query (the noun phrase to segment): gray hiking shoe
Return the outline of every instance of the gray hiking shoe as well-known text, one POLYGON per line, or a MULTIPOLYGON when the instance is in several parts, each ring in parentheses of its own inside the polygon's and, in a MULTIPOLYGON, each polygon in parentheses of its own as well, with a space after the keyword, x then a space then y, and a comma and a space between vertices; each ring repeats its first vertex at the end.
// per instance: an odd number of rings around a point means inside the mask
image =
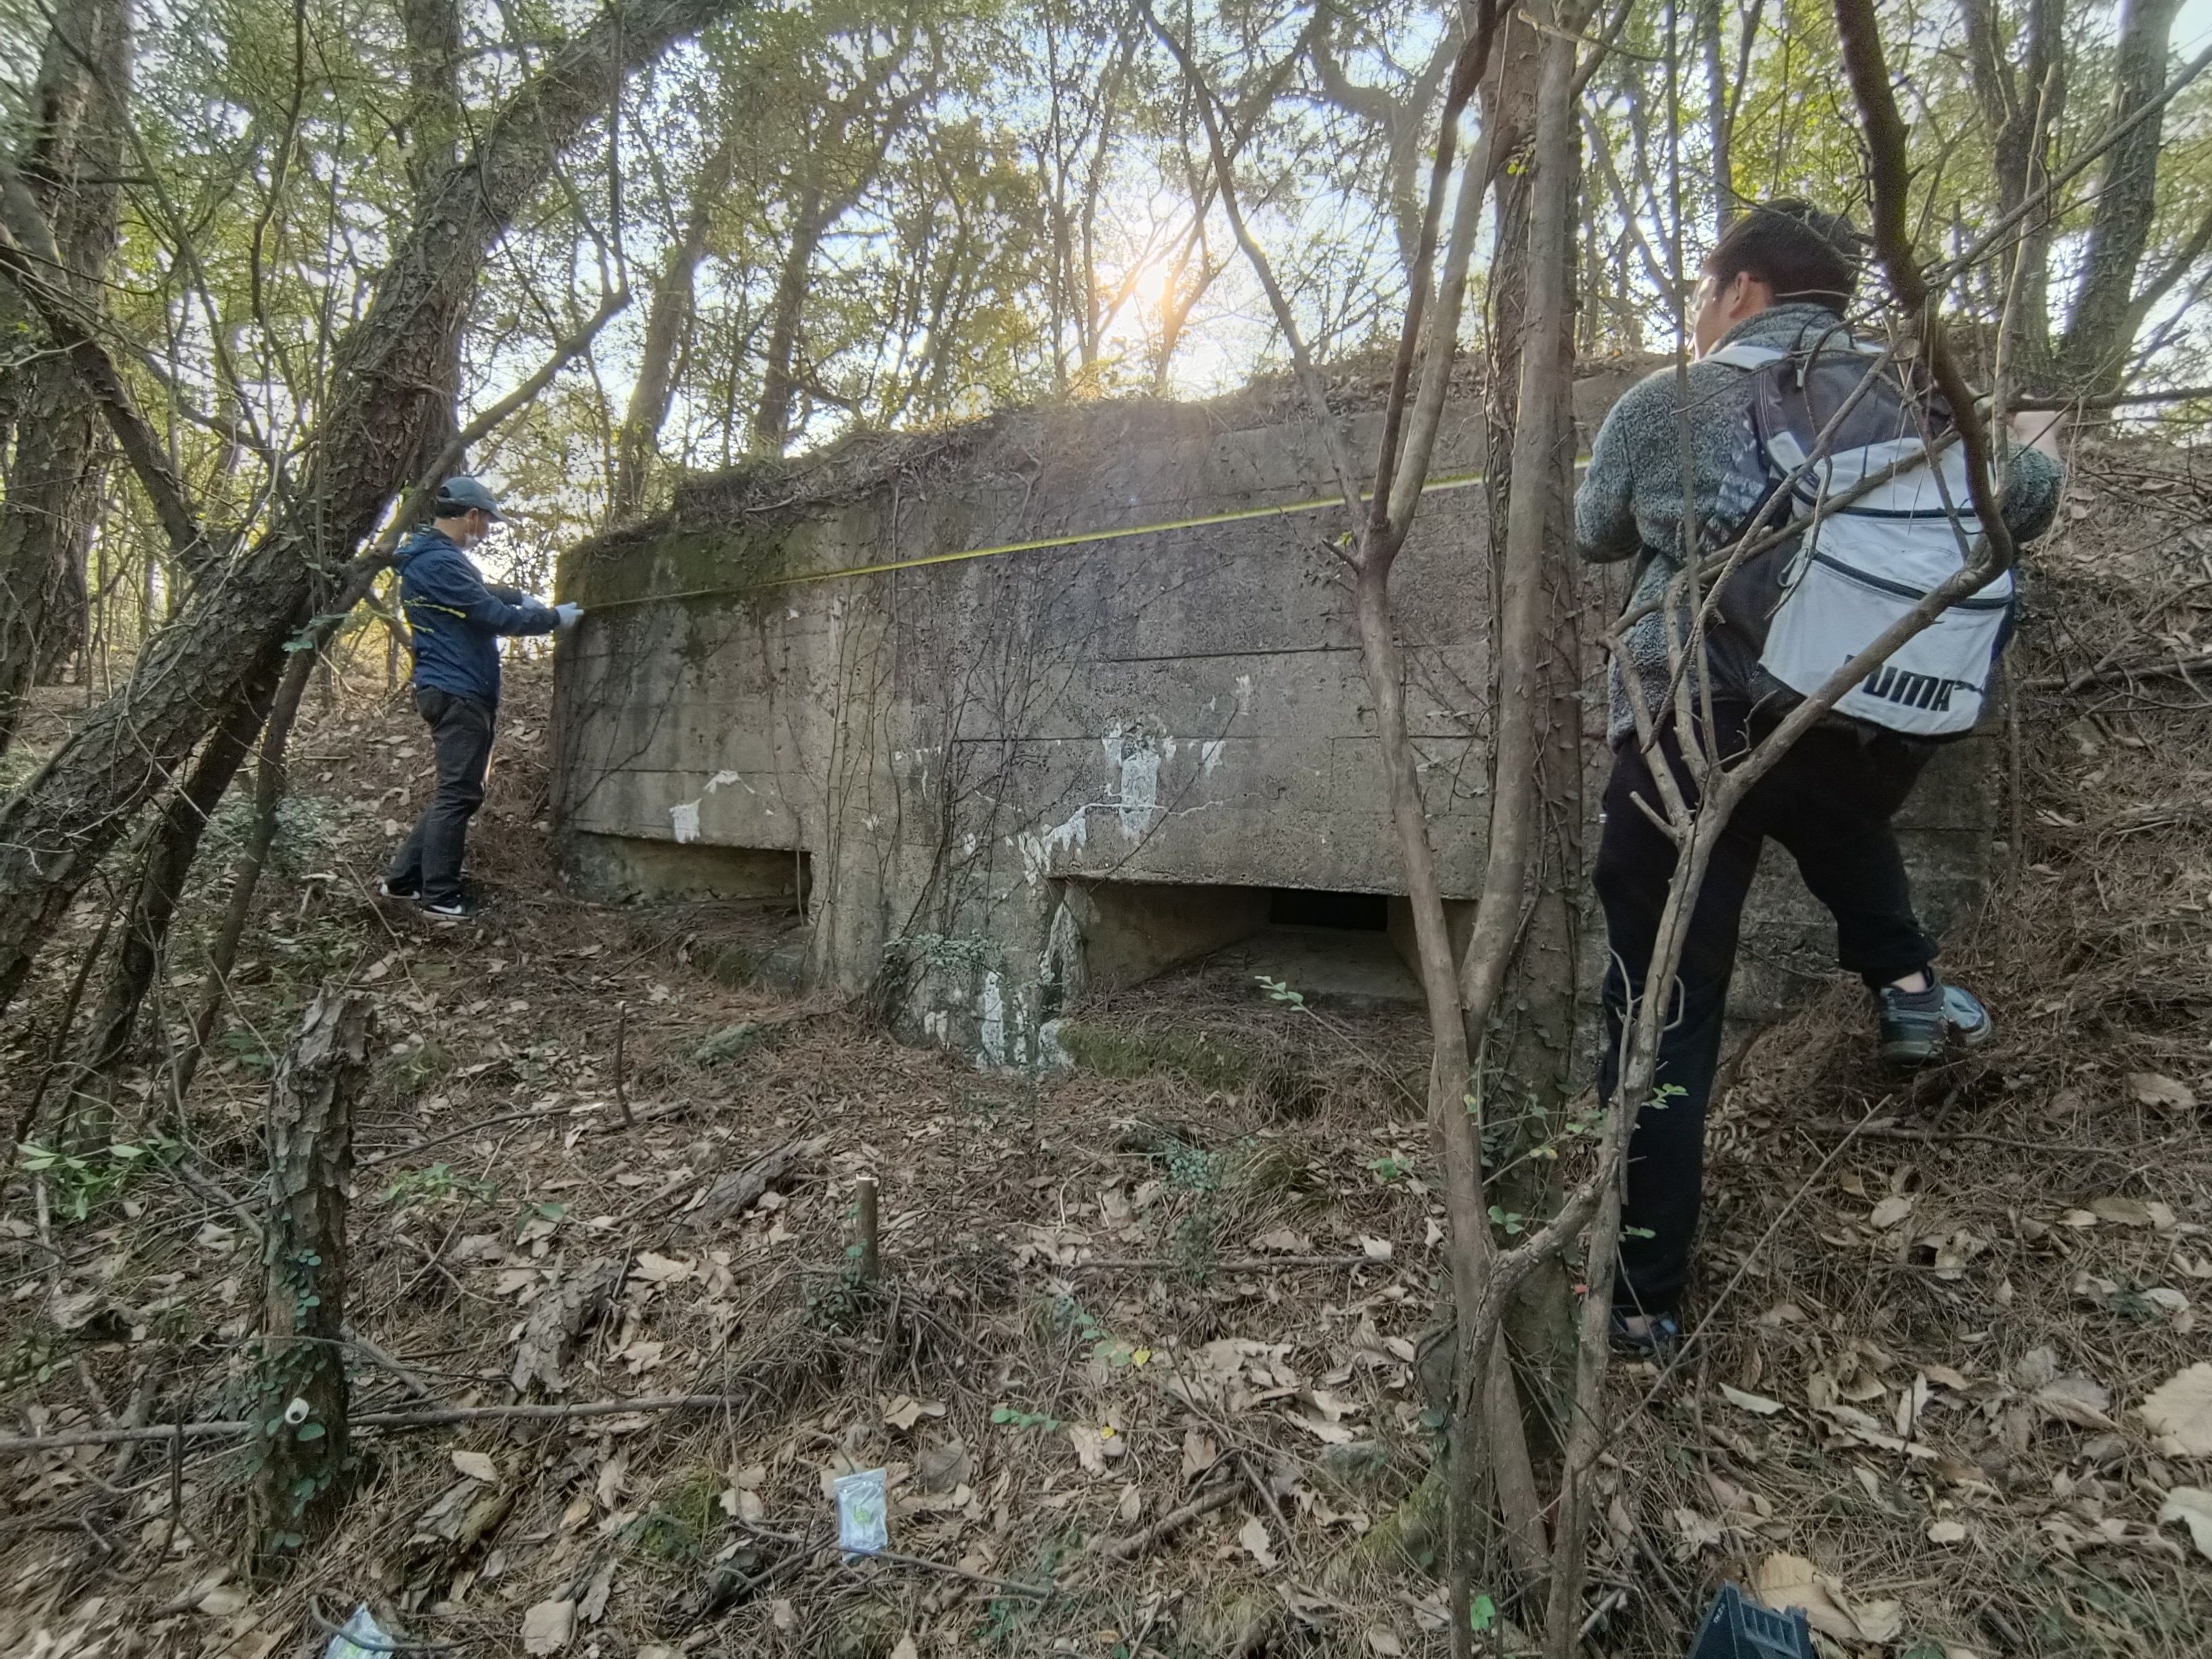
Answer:
POLYGON ((1924 1065, 1937 1060, 1949 1043, 1971 1048, 1985 1042, 1994 1032, 1993 1019, 1977 997, 1962 988, 1946 985, 1932 979, 1929 990, 1908 993, 1889 986, 1876 992, 1881 1059, 1891 1064, 1909 1066, 1924 1065))

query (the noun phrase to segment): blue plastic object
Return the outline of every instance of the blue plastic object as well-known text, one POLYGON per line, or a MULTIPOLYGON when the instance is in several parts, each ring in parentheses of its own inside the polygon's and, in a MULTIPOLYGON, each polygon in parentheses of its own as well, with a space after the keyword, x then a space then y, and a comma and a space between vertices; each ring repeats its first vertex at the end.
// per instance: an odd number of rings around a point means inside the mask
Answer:
POLYGON ((1727 1583, 1721 1588, 1705 1617, 1688 1659, 1815 1659, 1808 1624, 1802 1608, 1773 1610, 1746 1597, 1734 1583, 1727 1583))

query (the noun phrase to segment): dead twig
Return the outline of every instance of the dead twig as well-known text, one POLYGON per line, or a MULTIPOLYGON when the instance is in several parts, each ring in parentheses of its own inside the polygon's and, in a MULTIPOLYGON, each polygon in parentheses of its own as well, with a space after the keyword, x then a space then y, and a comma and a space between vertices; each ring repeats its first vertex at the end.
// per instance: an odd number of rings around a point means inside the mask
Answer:
POLYGON ((613 1054, 613 1085, 616 1100, 626 1127, 635 1127, 636 1121, 628 1099, 625 1065, 628 1005, 626 1000, 618 1005, 617 1025, 613 1054))
POLYGON ((2024 1139, 1977 1132, 1921 1129, 1893 1125, 1855 1126, 1846 1122, 1820 1121, 1798 1126, 1805 1133, 1937 1145, 1954 1143, 1981 1144, 2030 1152, 2118 1157, 2134 1156, 2143 1149, 2024 1139))
POLYGON ((1171 1257, 1094 1258, 1067 1264, 1053 1263, 1053 1271, 1121 1270, 1157 1271, 1200 1267, 1214 1273, 1262 1272, 1278 1269, 1371 1267, 1389 1270, 1396 1265, 1392 1259, 1379 1259, 1363 1255, 1324 1255, 1236 1258, 1201 1264, 1171 1257))
MULTIPOLYGON (((351 1427, 398 1432, 495 1420, 559 1421, 625 1414, 726 1408, 745 1397, 731 1392, 593 1401, 562 1405, 524 1404, 447 1407, 434 1410, 358 1413, 351 1418, 351 1427)), ((119 1444, 125 1442, 230 1437, 250 1434, 256 1425, 247 1420, 219 1420, 131 1428, 71 1431, 54 1434, 0 1437, 0 1456, 28 1455, 90 1445, 119 1444)))
POLYGON ((1170 1511, 1133 1534, 1102 1540, 1097 1547, 1098 1553, 1108 1559, 1124 1561, 1134 1559, 1193 1522, 1228 1505, 1234 1499, 1238 1488, 1235 1480, 1223 1480, 1195 1498, 1170 1511))
POLYGON ((2128 682, 2138 678, 2183 677, 2192 672, 2212 668, 2212 650, 2187 656, 2175 656, 2115 664, 2075 673, 2039 676, 2023 682, 2023 689, 2032 690, 2053 690, 2073 693, 2102 684, 2128 682))

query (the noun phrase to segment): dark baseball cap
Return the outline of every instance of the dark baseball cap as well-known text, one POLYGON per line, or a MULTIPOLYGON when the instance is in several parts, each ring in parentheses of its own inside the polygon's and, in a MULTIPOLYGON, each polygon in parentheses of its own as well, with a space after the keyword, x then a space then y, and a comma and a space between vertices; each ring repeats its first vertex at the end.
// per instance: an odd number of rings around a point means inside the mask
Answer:
POLYGON ((457 476, 447 479, 440 486, 435 502, 436 515, 441 517, 457 517, 471 510, 480 510, 496 521, 503 517, 492 494, 482 482, 473 477, 457 476))

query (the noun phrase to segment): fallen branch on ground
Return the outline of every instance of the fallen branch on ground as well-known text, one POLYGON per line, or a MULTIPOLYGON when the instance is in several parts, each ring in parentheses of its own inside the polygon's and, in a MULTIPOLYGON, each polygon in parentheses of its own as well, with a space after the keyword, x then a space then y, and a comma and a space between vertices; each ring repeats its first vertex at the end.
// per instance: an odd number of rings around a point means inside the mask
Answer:
MULTIPOLYGON (((433 1410, 359 1413, 351 1418, 351 1427, 399 1432, 487 1420, 556 1421, 625 1414, 721 1408, 738 1404, 743 1395, 718 1393, 595 1401, 562 1405, 527 1404, 447 1407, 433 1410)), ((0 1456, 29 1455, 44 1451, 138 1441, 215 1438, 250 1434, 254 1424, 245 1420, 222 1420, 131 1428, 70 1431, 57 1434, 0 1437, 0 1456)))
POLYGON ((1239 1487, 1235 1481, 1227 1480, 1136 1533, 1125 1537, 1103 1540, 1097 1545, 1098 1553, 1108 1559, 1125 1561, 1133 1559, 1186 1526, 1229 1504, 1234 1498, 1239 1487))
POLYGON ((1846 1122, 1822 1121, 1800 1126, 1808 1133, 1930 1144, 1966 1143, 1988 1145, 2021 1151, 2093 1156, 2134 1156, 2142 1149, 2071 1143, 2056 1143, 2006 1137, 1978 1132, 1923 1129, 1892 1125, 1856 1126, 1846 1122))
POLYGON ((2024 690, 2075 692, 2100 684, 2124 682, 2140 678, 2183 677, 2199 670, 2212 670, 2212 652, 2201 652, 2184 658, 2176 656, 2118 664, 2076 673, 2039 676, 2024 682, 2024 690))

